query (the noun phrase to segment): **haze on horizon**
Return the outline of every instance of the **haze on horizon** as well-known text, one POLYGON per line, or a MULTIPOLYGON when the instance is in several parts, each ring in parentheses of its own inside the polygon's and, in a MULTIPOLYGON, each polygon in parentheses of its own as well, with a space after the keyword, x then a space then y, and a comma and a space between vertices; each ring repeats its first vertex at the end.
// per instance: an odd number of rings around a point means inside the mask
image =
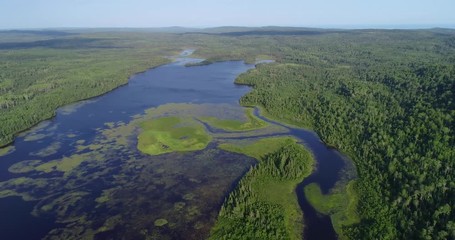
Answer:
POLYGON ((12 1, 0 0, 0 29, 45 28, 84 27, 92 28, 101 27, 134 27, 138 28, 175 26, 192 27, 237 26, 294 26, 319 27, 362 28, 362 27, 397 28, 455 27, 455 0, 403 0, 399 1, 393 0, 374 1, 348 0, 343 1, 335 0, 320 1, 294 0, 271 1, 267 0, 193 0, 189 1, 177 0, 160 1, 148 0, 74 0, 70 1, 52 0, 16 0, 12 1))

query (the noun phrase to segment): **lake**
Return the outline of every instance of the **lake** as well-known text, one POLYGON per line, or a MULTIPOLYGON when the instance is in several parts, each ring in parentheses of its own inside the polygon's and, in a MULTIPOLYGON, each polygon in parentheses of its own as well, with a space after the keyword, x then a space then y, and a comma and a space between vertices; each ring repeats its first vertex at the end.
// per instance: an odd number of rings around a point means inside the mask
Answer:
POLYGON ((244 109, 238 103, 238 99, 252 89, 233 84, 235 77, 255 67, 240 61, 220 62, 204 66, 184 67, 192 59, 184 58, 192 52, 185 51, 175 62, 155 68, 131 77, 128 84, 101 96, 60 108, 54 118, 44 122, 17 137, 9 154, 0 157, 0 235, 2 239, 57 239, 80 238, 105 239, 142 239, 147 236, 163 239, 202 239, 207 237, 225 198, 241 178, 256 161, 243 155, 223 151, 217 148, 217 143, 226 139, 243 139, 252 137, 290 135, 296 137, 311 150, 317 162, 317 170, 297 188, 296 193, 305 216, 305 239, 337 239, 329 218, 318 214, 307 202, 303 193, 303 186, 313 182, 319 183, 324 194, 328 192, 340 178, 346 161, 337 151, 326 146, 313 132, 302 129, 289 127, 262 117, 257 109, 254 114, 269 123, 270 127, 245 133, 232 133, 211 131, 213 139, 206 149, 189 152, 176 152, 153 156, 141 153, 136 147, 141 122, 150 117, 176 115, 190 119, 196 119, 200 116, 214 116, 219 118, 244 119, 244 109))

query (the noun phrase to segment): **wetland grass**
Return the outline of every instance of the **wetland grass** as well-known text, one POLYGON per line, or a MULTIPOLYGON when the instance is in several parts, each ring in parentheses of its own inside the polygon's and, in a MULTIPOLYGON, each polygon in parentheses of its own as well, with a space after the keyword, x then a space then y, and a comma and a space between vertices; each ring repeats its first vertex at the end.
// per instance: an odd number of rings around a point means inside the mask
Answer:
POLYGON ((153 155, 158 155, 166 153, 175 152, 202 150, 208 145, 212 138, 211 136, 207 134, 203 126, 190 119, 181 119, 177 117, 163 117, 144 122, 140 125, 143 131, 138 137, 138 148, 141 152, 153 155))

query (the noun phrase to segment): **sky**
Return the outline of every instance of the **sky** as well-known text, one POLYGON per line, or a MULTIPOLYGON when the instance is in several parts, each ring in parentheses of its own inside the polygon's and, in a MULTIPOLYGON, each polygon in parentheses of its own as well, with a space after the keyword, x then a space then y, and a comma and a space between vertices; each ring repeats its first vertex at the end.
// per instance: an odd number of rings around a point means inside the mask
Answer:
POLYGON ((448 27, 455 28, 455 0, 186 0, 80 0, 0 0, 0 29, 41 28, 86 27, 135 27, 139 28, 176 26, 191 27, 240 26, 280 26, 361 28, 366 27, 399 28, 448 27))

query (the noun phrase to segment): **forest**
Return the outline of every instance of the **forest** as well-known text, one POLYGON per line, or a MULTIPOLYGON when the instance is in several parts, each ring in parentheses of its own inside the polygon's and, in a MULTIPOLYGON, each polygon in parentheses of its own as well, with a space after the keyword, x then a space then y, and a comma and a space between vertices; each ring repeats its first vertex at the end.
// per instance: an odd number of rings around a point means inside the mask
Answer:
POLYGON ((455 75, 453 35, 440 39, 420 40, 400 38, 399 45, 390 40, 390 44, 361 41, 350 46, 342 46, 338 43, 322 47, 338 49, 333 55, 318 56, 317 60, 307 63, 306 51, 297 52, 281 63, 269 65, 262 65, 237 79, 236 83, 252 85, 255 89, 240 100, 243 105, 257 105, 263 107, 271 117, 316 130, 325 142, 347 154, 355 162, 360 178, 355 188, 359 196, 358 213, 363 221, 342 230, 350 239, 447 239, 455 237, 455 211, 455 186, 453 172, 455 163, 454 136, 454 103, 455 75))
POLYGON ((410 30, 332 30, 310 29, 245 29, 230 28, 182 33, 125 32, 69 32, 65 34, 45 34, 0 32, 0 146, 11 142, 16 134, 55 114, 55 109, 69 103, 99 95, 128 82, 128 77, 135 73, 171 61, 167 58, 186 48, 196 48, 194 56, 207 59, 205 63, 227 60, 244 60, 249 63, 264 59, 274 59, 274 64, 261 64, 238 78, 235 83, 253 86, 253 90, 239 101, 243 106, 258 106, 265 110, 266 117, 315 130, 324 141, 349 156, 355 163, 358 173, 355 189, 359 199, 357 209, 361 222, 343 228, 343 233, 350 239, 455 239, 455 181, 454 177, 455 157, 455 105, 454 100, 455 78, 455 31, 446 29, 410 30))

